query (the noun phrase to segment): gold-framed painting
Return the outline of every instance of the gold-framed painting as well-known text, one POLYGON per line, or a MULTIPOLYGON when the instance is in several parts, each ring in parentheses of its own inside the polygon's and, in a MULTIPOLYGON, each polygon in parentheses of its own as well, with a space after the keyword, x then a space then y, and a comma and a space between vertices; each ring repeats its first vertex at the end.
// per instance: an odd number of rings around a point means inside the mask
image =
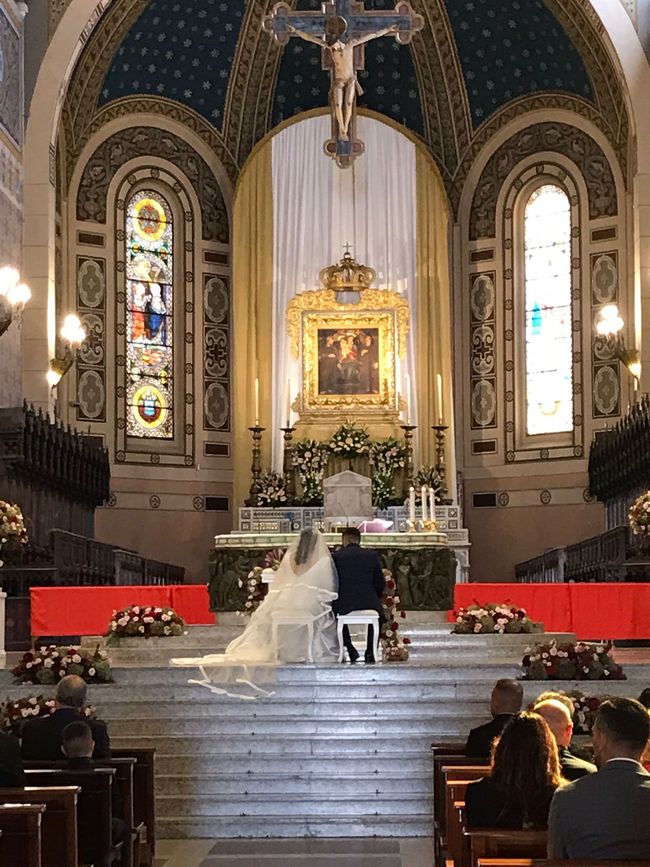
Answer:
POLYGON ((394 310, 378 311, 355 311, 348 308, 342 311, 322 312, 302 312, 303 409, 306 413, 334 409, 395 410, 397 406, 396 383, 396 316, 394 310))

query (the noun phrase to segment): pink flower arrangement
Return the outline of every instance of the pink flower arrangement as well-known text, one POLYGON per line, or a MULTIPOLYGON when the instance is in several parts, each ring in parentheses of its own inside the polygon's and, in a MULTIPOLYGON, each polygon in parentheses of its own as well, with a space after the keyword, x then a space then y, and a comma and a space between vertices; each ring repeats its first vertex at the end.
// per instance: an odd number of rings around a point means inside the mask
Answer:
MULTIPOLYGON (((43 695, 25 697, 14 701, 8 701, 0 707, 0 730, 10 735, 19 736, 24 722, 30 719, 48 716, 55 712, 55 699, 46 699, 43 695)), ((81 713, 85 718, 90 719, 96 717, 96 709, 90 705, 82 708, 81 713)))
POLYGON ((78 675, 87 683, 102 683, 113 682, 107 654, 97 647, 93 653, 76 645, 64 646, 49 645, 26 653, 12 672, 16 682, 26 684, 55 684, 66 675, 78 675))
POLYGON ((461 609, 455 613, 456 619, 452 632, 458 634, 517 634, 539 632, 543 631, 528 617, 526 610, 509 602, 501 603, 489 603, 482 605, 476 601, 473 605, 461 609))
POLYGON ((610 653, 613 643, 607 642, 595 645, 582 642, 569 642, 559 643, 553 641, 539 644, 532 648, 527 649, 522 661, 524 672, 524 679, 531 680, 622 680, 626 679, 623 669, 612 660, 610 653))
POLYGON ((136 605, 117 611, 113 611, 107 634, 110 640, 122 637, 141 637, 145 638, 178 636, 183 634, 185 627, 185 621, 171 608, 162 606, 145 606, 136 605))

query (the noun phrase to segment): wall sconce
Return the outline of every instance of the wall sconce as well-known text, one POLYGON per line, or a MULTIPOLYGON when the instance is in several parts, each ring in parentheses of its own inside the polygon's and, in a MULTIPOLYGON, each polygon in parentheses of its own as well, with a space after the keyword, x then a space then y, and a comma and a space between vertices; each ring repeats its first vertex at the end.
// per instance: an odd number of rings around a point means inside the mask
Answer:
POLYGON ((623 363, 638 385, 640 379, 641 367, 638 351, 634 348, 630 349, 626 348, 623 334, 624 322, 616 305, 610 304, 604 306, 600 311, 595 323, 596 333, 604 339, 605 345, 611 352, 613 356, 623 363))
POLYGON ((20 276, 17 270, 8 266, 0 268, 0 337, 4 334, 14 320, 19 321, 23 310, 26 304, 31 298, 31 292, 27 284, 19 282, 20 276))
POLYGON ((50 360, 50 367, 47 373, 47 380, 52 389, 56 387, 72 366, 76 359, 79 347, 86 339, 87 333, 76 314, 70 314, 65 317, 60 333, 61 337, 65 343, 65 351, 63 357, 56 357, 50 360))

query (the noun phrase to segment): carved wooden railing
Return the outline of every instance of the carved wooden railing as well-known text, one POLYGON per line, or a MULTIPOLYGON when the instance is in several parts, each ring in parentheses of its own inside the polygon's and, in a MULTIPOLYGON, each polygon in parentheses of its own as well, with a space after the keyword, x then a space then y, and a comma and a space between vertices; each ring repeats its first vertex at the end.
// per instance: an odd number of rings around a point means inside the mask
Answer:
POLYGON ((650 486, 650 399, 646 394, 640 401, 632 406, 627 414, 611 429, 597 432, 591 447, 589 462, 589 485, 591 493, 600 501, 605 502, 631 493, 650 486))

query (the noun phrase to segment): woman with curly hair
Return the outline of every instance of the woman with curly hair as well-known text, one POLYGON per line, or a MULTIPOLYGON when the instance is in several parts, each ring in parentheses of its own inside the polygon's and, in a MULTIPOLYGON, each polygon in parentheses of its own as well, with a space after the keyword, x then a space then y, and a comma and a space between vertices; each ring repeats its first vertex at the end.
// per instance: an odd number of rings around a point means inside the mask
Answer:
POLYGON ((472 783, 467 788, 466 805, 468 827, 478 828, 491 827, 517 829, 546 829, 551 800, 556 789, 565 782, 561 776, 559 756, 556 742, 546 722, 535 712, 523 712, 513 716, 493 745, 491 760, 491 776, 472 783))

